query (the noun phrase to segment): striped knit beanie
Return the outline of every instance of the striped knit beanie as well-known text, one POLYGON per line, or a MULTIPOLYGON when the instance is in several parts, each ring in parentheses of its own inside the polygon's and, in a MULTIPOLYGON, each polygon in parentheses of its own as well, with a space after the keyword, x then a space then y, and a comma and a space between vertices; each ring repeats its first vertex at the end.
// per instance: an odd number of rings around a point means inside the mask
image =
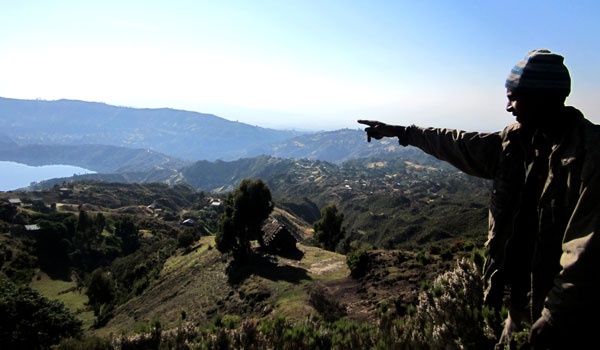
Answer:
POLYGON ((506 81, 505 85, 507 89, 515 92, 528 93, 546 93, 561 96, 568 96, 570 92, 570 78, 569 71, 563 63, 563 56, 553 53, 546 49, 538 49, 529 52, 524 59, 518 62, 511 71, 506 81))

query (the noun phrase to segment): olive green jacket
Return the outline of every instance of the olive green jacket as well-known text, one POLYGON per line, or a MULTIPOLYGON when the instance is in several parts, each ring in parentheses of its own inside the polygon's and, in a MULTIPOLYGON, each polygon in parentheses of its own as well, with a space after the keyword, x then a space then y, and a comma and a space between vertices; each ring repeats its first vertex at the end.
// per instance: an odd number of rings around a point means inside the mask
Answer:
POLYGON ((484 269, 486 303, 496 307, 501 305, 505 286, 511 286, 513 302, 525 297, 532 323, 541 315, 556 322, 571 322, 598 305, 600 301, 593 295, 598 291, 600 259, 600 127, 591 123, 575 108, 565 107, 564 112, 572 122, 565 126, 563 139, 556 145, 546 144, 545 148, 536 146, 535 135, 524 130, 518 123, 508 126, 502 132, 482 133, 444 129, 408 127, 403 142, 415 146, 471 175, 493 180, 493 184, 489 214, 488 253, 484 269))

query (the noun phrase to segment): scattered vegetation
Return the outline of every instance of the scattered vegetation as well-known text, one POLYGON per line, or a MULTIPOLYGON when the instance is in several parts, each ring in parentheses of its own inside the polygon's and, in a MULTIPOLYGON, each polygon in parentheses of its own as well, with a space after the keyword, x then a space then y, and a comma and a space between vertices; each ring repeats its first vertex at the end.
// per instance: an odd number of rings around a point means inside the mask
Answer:
MULTIPOLYGON (((127 185, 90 182, 69 184, 70 195, 59 194, 59 187, 38 193, 46 204, 34 204, 32 195, 18 194, 26 205, 18 208, 4 204, 0 210, 0 239, 0 277, 17 286, 28 285, 40 269, 53 278, 70 282, 87 301, 87 314, 95 313, 94 328, 104 337, 62 333, 59 349, 180 349, 366 349, 441 348, 437 345, 468 348, 490 343, 502 315, 480 307, 478 298, 464 299, 465 287, 450 289, 452 278, 436 281, 431 277, 452 268, 454 260, 469 254, 477 267, 482 265, 481 241, 462 229, 476 230, 480 212, 486 209, 478 202, 483 186, 458 175, 447 180, 436 170, 416 168, 390 160, 367 169, 363 160, 336 166, 325 162, 297 161, 286 162, 266 157, 264 161, 273 166, 264 172, 267 180, 245 180, 227 197, 199 192, 186 185, 169 186, 162 184, 127 185), (309 244, 313 242, 328 250, 349 251, 345 267, 342 255, 303 245, 299 256, 275 257, 263 252, 241 264, 230 264, 232 256, 240 261, 250 255, 253 239, 261 243, 261 225, 276 203, 283 203, 277 210, 287 225, 295 225, 304 218, 318 218, 318 205, 324 205, 311 237, 310 227, 292 231, 309 244), (466 307, 469 311, 456 322, 442 315, 440 319, 430 318, 438 310, 424 304, 448 303, 445 309, 466 307), (457 334, 434 325, 466 322, 473 327, 473 333, 456 338, 457 334), (456 221, 456 207, 471 210, 456 221), (38 231, 24 231, 24 224, 39 226, 38 231), (172 310, 156 309, 162 305, 182 305, 172 310), (186 218, 196 222, 192 228, 181 225, 186 218), (422 176, 426 185, 411 181, 422 176), (433 342, 433 329, 441 335, 433 342), (473 196, 461 198, 468 189, 473 196), (406 250, 391 251, 400 246, 406 250), (417 288, 422 283, 421 297, 417 288)), ((480 288, 470 281, 457 283, 475 288, 480 288)))

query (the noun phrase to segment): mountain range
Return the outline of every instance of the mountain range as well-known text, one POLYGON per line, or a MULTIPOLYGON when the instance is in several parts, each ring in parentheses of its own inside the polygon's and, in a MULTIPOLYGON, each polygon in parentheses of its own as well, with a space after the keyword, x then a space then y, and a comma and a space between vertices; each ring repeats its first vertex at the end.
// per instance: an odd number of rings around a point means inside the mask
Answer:
POLYGON ((114 106, 102 103, 70 100, 49 101, 0 98, 0 127, 3 133, 0 137, 0 158, 32 165, 65 164, 82 166, 100 172, 119 172, 139 170, 167 165, 174 169, 190 160, 221 160, 228 161, 262 155, 269 155, 281 158, 305 158, 339 163, 349 159, 371 156, 385 156, 396 153, 401 147, 389 140, 366 143, 363 131, 346 129, 326 132, 304 133, 294 131, 269 129, 227 120, 214 115, 166 108, 152 109, 142 109, 114 106), (145 160, 134 168, 127 159, 145 160), (88 156, 95 157, 92 163, 88 156), (148 149, 148 154, 140 155, 148 149))

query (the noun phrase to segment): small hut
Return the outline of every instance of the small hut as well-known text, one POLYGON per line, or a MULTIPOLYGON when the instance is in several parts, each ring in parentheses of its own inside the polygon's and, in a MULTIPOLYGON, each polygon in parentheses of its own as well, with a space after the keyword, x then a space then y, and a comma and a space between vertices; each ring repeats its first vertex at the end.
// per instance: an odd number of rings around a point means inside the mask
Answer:
POLYGON ((281 223, 275 219, 272 219, 269 223, 265 224, 262 229, 263 233, 263 238, 264 248, 268 251, 274 253, 285 253, 295 251, 297 241, 290 231, 281 223))
POLYGON ((181 225, 187 226, 189 227, 193 227, 195 225, 196 221, 193 219, 189 218, 182 221, 181 225))
POLYGON ((7 201, 12 205, 17 206, 21 206, 22 204, 21 200, 17 198, 12 198, 7 201))

